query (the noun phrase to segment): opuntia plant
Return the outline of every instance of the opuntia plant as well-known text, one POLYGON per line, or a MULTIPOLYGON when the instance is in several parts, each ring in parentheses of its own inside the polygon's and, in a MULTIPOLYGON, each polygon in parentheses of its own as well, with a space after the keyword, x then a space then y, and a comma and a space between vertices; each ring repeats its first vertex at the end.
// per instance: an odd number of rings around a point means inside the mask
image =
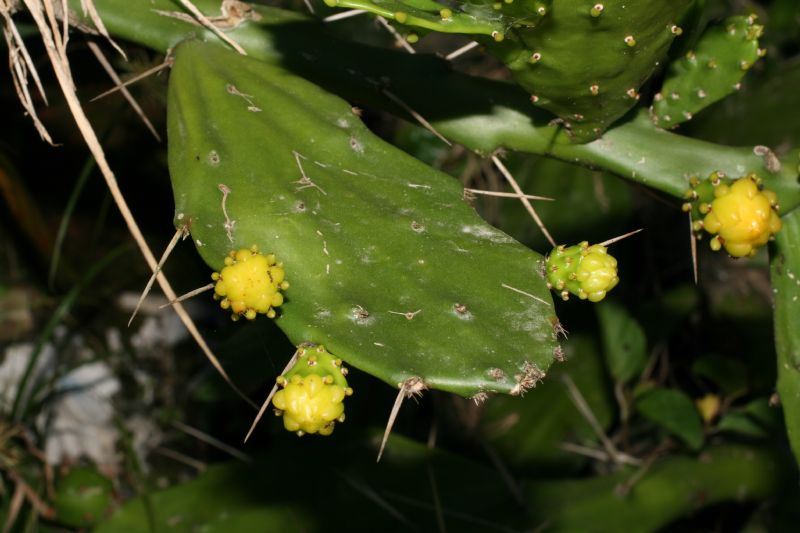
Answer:
MULTIPOLYGON (((237 469, 214 468, 183 487, 125 504, 100 530, 165 527, 178 515, 187 527, 208 527, 240 509, 238 528, 282 523, 287 505, 307 529, 322 529, 346 509, 349 491, 360 492, 408 529, 550 528, 555 531, 660 530, 679 520, 695 520, 698 530, 733 508, 755 528, 792 525, 800 449, 799 275, 800 132, 788 126, 791 103, 766 114, 752 91, 771 89, 777 102, 796 100, 796 45, 769 29, 787 2, 707 3, 702 0, 651 2, 560 0, 308 0, 271 7, 234 0, 67 0, 28 0, 1 4, 17 95, 43 137, 50 139, 30 88, 42 84, 25 43, 39 34, 68 106, 147 262, 150 279, 133 313, 140 311, 155 280, 206 356, 243 404, 262 408, 224 422, 277 456, 254 466, 313 486, 322 478, 331 499, 313 510, 306 492, 284 486, 266 491, 258 511, 231 493, 204 510, 188 509, 196 498, 210 498, 237 469), (102 149, 112 136, 97 135, 84 111, 66 52, 67 29, 90 40, 90 49, 156 55, 168 81, 153 92, 164 104, 153 131, 166 133, 164 163, 152 198, 170 193, 174 211, 149 211, 148 224, 174 236, 159 262, 150 251, 102 149), (176 252, 201 273, 195 286, 171 269, 176 252), (199 329, 182 306, 187 299, 212 311, 199 329), (432 504, 414 486, 417 463, 425 466, 432 504), (749 112, 770 124, 762 130, 739 121, 749 112), (512 498, 490 505, 498 480, 512 498), (741 136, 741 147, 719 141, 734 128, 741 136), (421 526, 406 510, 431 509, 421 526), (306 458, 326 456, 336 449, 336 465, 306 458), (434 469, 448 474, 440 496, 434 469), (364 449, 382 460, 377 466, 364 463, 364 449), (33 25, 24 38, 16 26, 21 19, 33 25), (429 405, 400 407, 412 396, 429 405), (178 298, 169 280, 189 292, 178 298), (468 495, 471 481, 483 489, 468 495), (261 418, 268 411, 282 422, 261 418)), ((18 424, 47 390, 28 391, 37 364, 33 356, 9 413, 18 424)), ((188 379, 189 395, 207 398, 213 386, 200 390, 188 379)), ((368 511, 355 527, 377 527, 368 511)), ((34 515, 54 520, 31 498, 34 515)), ((18 481, 17 463, 9 460, 8 477, 18 481)))

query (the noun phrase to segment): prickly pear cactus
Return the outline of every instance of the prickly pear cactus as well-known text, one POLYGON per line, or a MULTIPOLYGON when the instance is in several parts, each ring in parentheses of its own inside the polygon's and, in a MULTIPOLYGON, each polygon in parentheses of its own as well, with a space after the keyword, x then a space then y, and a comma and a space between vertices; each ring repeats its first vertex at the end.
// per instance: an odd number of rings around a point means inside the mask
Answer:
POLYGON ((397 23, 436 31, 472 34, 511 69, 517 82, 530 94, 533 103, 556 114, 575 141, 584 142, 597 138, 615 121, 635 105, 639 99, 639 89, 659 65, 675 37, 683 32, 677 24, 693 0, 676 0, 669 2, 630 2, 623 0, 596 2, 568 0, 537 1, 521 0, 456 2, 452 7, 431 1, 329 0, 328 5, 364 9, 392 19, 397 23))
POLYGON ((570 294, 576 295, 581 299, 588 299, 593 302, 598 302, 605 298, 606 294, 618 284, 619 280, 617 273, 617 262, 615 258, 608 254, 606 247, 598 244, 590 246, 586 240, 577 245, 568 247, 561 245, 553 249, 547 258, 545 264, 548 287, 558 292, 563 300, 568 300, 570 294))
POLYGON ((757 250, 771 240, 783 225, 778 214, 779 207, 776 193, 763 187, 762 181, 755 173, 736 180, 727 179, 722 173, 714 172, 705 180, 701 181, 696 178, 690 180, 691 187, 686 194, 687 201, 683 206, 684 211, 692 212, 693 230, 700 236, 703 230, 713 235, 709 243, 712 250, 718 251, 723 248, 733 257, 747 257, 755 255, 757 250))
POLYGON ((275 320, 297 346, 307 341, 323 345, 349 363, 395 386, 415 377, 426 385, 470 396, 489 391, 521 393, 537 381, 560 351, 552 331, 557 320, 540 268, 541 257, 483 221, 463 199, 463 190, 455 180, 422 164, 372 135, 346 102, 281 69, 202 42, 188 41, 176 47, 168 101, 169 164, 176 204, 175 225, 188 228, 199 253, 215 271, 221 268, 230 251, 253 246, 280 259, 286 278, 292 280, 275 320))
POLYGON ((764 28, 756 23, 756 15, 730 17, 721 24, 706 31, 698 42, 694 50, 687 53, 685 57, 671 64, 661 92, 657 93, 651 111, 653 121, 661 127, 669 128, 691 119, 699 111, 739 89, 742 78, 765 51, 759 47, 759 39, 764 28))

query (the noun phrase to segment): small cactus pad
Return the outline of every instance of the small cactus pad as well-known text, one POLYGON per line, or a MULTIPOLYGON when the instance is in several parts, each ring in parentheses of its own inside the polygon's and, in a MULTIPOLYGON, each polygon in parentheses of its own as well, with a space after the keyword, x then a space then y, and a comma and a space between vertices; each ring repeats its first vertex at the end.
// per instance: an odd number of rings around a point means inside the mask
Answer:
POLYGON ((577 296, 581 299, 587 299, 593 302, 599 302, 618 284, 617 265, 616 259, 607 253, 607 247, 598 244, 590 246, 586 240, 576 245, 568 247, 564 245, 558 246, 552 250, 545 263, 548 287, 558 292, 563 299, 567 300, 570 293, 577 296))
POLYGON ((735 180, 732 185, 720 184, 714 190, 715 199, 711 203, 710 210, 703 220, 703 229, 716 236, 710 240, 711 249, 718 250, 722 247, 733 257, 742 257, 754 255, 758 247, 763 246, 781 229, 781 221, 776 212, 777 200, 774 192, 767 190, 759 190, 757 179, 751 176, 735 180))
POLYGON ((298 349, 296 363, 286 374, 278 377, 276 381, 281 388, 275 395, 272 401, 278 415, 283 417, 284 426, 288 431, 295 432, 299 435, 318 433, 322 435, 330 435, 334 428, 335 423, 345 421, 343 399, 353 393, 345 378, 347 371, 341 360, 334 357, 321 345, 303 344, 298 349))
POLYGON ((633 2, 622 0, 591 2, 571 0, 555 0, 543 19, 536 27, 514 29, 501 43, 486 43, 487 49, 509 66, 517 83, 530 93, 532 103, 556 114, 576 142, 584 142, 597 138, 615 121, 638 103, 640 87, 652 74, 664 58, 672 42, 681 32, 677 24, 690 4, 691 0, 676 0, 665 2, 633 2))
POLYGON ((168 98, 169 165, 176 206, 174 225, 188 228, 200 256, 228 282, 222 262, 230 250, 255 245, 280 257, 291 283, 275 322, 296 346, 304 341, 322 344, 350 364, 395 386, 414 377, 426 385, 471 397, 482 392, 520 393, 533 384, 530 368, 545 372, 559 351, 551 320, 555 318, 551 295, 538 271, 542 257, 483 221, 463 198, 463 185, 377 138, 364 126, 350 104, 279 67, 245 57, 211 43, 185 41, 175 48, 168 98))
POLYGON ((759 38, 763 31, 763 26, 756 24, 756 15, 729 17, 721 25, 710 28, 701 37, 694 50, 687 53, 685 57, 672 63, 661 90, 655 97, 651 112, 654 123, 664 128, 670 128, 691 119, 694 114, 739 89, 742 78, 764 52, 759 46, 759 38))
POLYGON ((215 281, 214 298, 221 299, 220 306, 224 309, 231 309, 233 320, 237 320, 242 316, 252 320, 260 313, 272 318, 276 316, 275 308, 283 304, 283 296, 280 291, 288 288, 282 263, 277 262, 274 254, 262 255, 254 244, 250 249, 231 250, 224 260, 224 268, 219 272, 214 272, 211 278, 215 281))

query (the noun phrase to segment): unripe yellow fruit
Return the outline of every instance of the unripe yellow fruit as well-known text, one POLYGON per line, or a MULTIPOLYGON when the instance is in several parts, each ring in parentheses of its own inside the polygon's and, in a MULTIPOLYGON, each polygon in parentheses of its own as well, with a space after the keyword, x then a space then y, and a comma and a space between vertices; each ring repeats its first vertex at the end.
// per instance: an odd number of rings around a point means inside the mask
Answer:
POLYGON ((215 298, 221 299, 220 304, 223 309, 231 309, 234 321, 243 315, 248 319, 253 319, 259 314, 265 314, 272 319, 276 314, 274 308, 279 307, 285 301, 280 290, 285 290, 289 285, 285 278, 285 273, 282 263, 277 262, 274 254, 262 255, 255 245, 249 249, 232 250, 225 259, 225 267, 218 273, 212 274, 212 279, 216 281, 215 288, 215 298))
POLYGON ((715 198, 710 206, 710 211, 703 220, 703 226, 707 232, 717 235, 711 240, 711 248, 717 250, 723 247, 733 257, 753 256, 758 248, 767 243, 771 237, 781 229, 782 223, 776 212, 777 199, 774 192, 767 190, 760 190, 754 178, 746 177, 737 180, 730 185, 721 184, 714 189, 715 198))
POLYGON ((271 399, 277 415, 282 416, 285 428, 300 435, 310 434, 330 435, 333 431, 336 422, 344 422, 344 398, 354 393, 345 380, 347 369, 342 366, 342 361, 334 357, 321 345, 305 344, 298 347, 297 362, 286 374, 277 378, 277 382, 282 388, 271 399))

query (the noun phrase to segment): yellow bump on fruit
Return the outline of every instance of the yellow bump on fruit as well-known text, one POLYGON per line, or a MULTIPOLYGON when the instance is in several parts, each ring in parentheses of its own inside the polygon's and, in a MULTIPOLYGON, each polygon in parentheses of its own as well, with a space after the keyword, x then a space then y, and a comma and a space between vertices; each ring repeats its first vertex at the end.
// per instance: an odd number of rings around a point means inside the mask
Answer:
POLYGON ((282 263, 278 262, 273 254, 263 255, 254 246, 249 249, 232 250, 225 259, 225 266, 220 272, 212 274, 212 278, 215 282, 214 291, 215 297, 221 299, 220 306, 224 309, 231 309, 234 321, 242 316, 250 320, 254 319, 258 314, 265 314, 270 317, 276 316, 274 308, 281 306, 284 300, 283 296, 279 291, 288 288, 282 263))
POLYGON ((607 292, 614 288, 619 282, 617 271, 617 262, 615 258, 607 253, 607 247, 599 245, 594 245, 588 247, 575 273, 577 280, 580 284, 581 292, 577 295, 582 299, 588 299, 593 302, 599 302, 606 296, 607 292))
POLYGON ((776 212, 777 199, 774 192, 767 190, 759 190, 756 180, 751 177, 737 179, 732 185, 721 184, 714 190, 715 198, 711 204, 710 211, 703 220, 704 229, 716 237, 710 241, 713 249, 723 248, 733 257, 753 256, 757 249, 765 244, 781 229, 782 223, 776 212))
POLYGON ((407 17, 408 17, 407 13, 401 11, 397 11, 394 15, 395 20, 399 23, 404 23, 407 21, 407 17))
POLYGON ((307 376, 294 375, 285 385, 283 389, 277 392, 272 400, 275 407, 282 412, 284 425, 288 431, 327 435, 331 435, 336 421, 343 421, 344 409, 343 400, 347 394, 345 388, 338 384, 326 383, 324 379, 315 373, 307 376))
POLYGON ((448 20, 452 18, 453 14, 452 10, 448 9, 449 8, 445 8, 440 10, 440 15, 443 20, 448 20))

